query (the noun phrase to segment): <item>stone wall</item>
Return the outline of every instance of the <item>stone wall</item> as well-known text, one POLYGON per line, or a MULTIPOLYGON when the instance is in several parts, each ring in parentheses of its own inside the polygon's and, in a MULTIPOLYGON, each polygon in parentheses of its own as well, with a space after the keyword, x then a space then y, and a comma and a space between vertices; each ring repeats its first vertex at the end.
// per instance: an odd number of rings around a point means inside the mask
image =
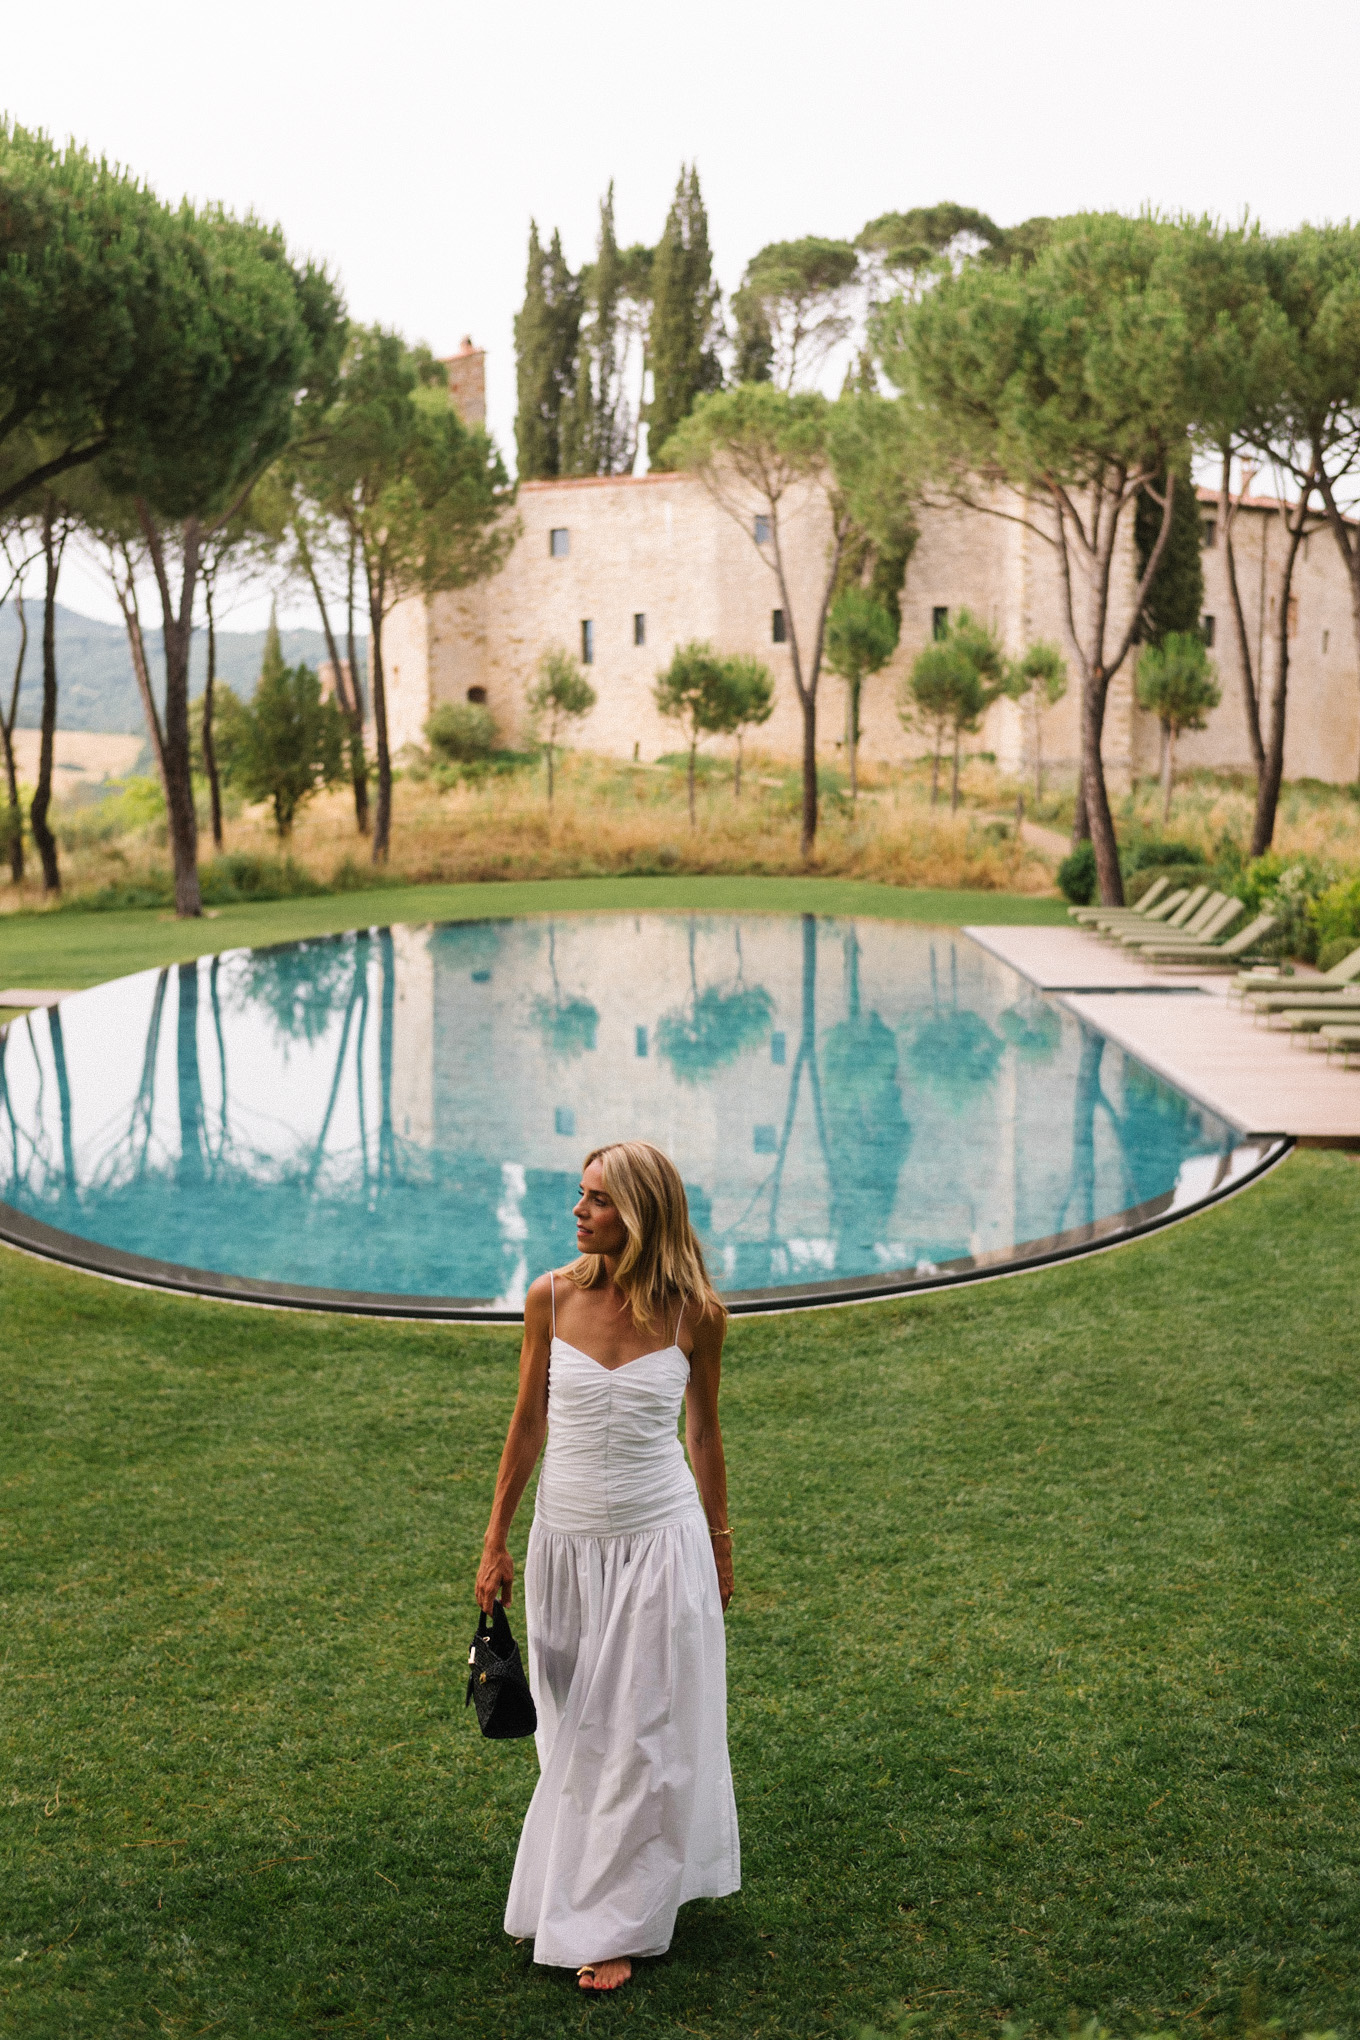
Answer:
MULTIPOLYGON (((680 747, 680 734, 654 710, 651 685, 678 643, 706 639, 723 653, 753 653, 768 664, 776 682, 776 713, 747 743, 772 757, 793 760, 801 753, 802 724, 792 676, 792 646, 773 639, 773 613, 781 601, 768 546, 754 542, 755 501, 735 520, 691 476, 658 475, 531 482, 520 486, 517 509, 521 535, 500 575, 468 591, 399 605, 386 628, 387 674, 392 749, 419 742, 431 707, 446 700, 485 699, 508 744, 527 740, 523 698, 543 651, 561 645, 581 657, 583 624, 592 624, 592 680, 599 702, 575 738, 583 748, 647 760, 680 747)), ((1007 493, 996 494, 994 511, 928 508, 902 590, 902 640, 888 668, 867 683, 862 704, 863 756, 896 763, 926 751, 924 735, 901 724, 896 705, 899 684, 932 631, 935 610, 968 607, 996 628, 1011 656, 1039 637, 1067 643, 1057 551, 1040 533, 1044 516, 1007 493)), ((1346 578, 1333 539, 1321 529, 1306 541, 1296 573, 1286 773, 1342 782, 1355 776, 1360 745, 1360 698, 1346 578)), ((1206 731, 1181 740, 1179 763, 1247 770, 1250 760, 1222 544, 1205 549, 1205 614, 1213 616, 1223 698, 1206 731)), ((816 629, 829 522, 819 492, 809 490, 787 502, 781 528, 793 597, 792 627, 806 660, 816 629)), ((1134 700, 1134 651, 1111 685, 1104 748, 1112 790, 1156 769, 1159 731, 1134 700)), ((1269 564, 1280 557, 1279 517, 1269 504, 1248 503, 1236 523, 1240 586, 1258 634, 1269 642, 1269 564)), ((1010 772, 1032 771, 1034 728, 1031 714, 1003 700, 968 747, 989 752, 1010 772)), ((1059 778, 1074 773, 1079 750, 1079 688, 1074 661, 1068 694, 1040 720, 1043 761, 1059 778)), ((844 735, 845 688, 825 674, 819 696, 819 750, 834 757, 844 735)), ((1112 630, 1126 620, 1135 587, 1130 518, 1114 568, 1112 630)))

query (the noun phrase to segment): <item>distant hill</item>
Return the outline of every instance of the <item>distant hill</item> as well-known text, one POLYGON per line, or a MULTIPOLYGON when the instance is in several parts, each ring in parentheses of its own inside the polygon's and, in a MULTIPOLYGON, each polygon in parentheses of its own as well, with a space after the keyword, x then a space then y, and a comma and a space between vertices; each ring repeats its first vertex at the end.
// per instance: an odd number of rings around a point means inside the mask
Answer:
MULTIPOLYGON (((104 733, 139 733, 145 725, 123 625, 92 619, 57 604, 56 633, 59 686, 58 724, 66 729, 104 733)), ((244 698, 253 693, 262 660, 265 632, 218 631, 217 636, 217 677, 244 698)), ((42 673, 42 603, 28 602, 29 635, 18 721, 20 728, 35 728, 40 724, 42 673)), ((319 665, 326 659, 325 640, 320 630, 294 629, 280 632, 283 657, 291 664, 319 665)), ((0 690, 7 705, 19 643, 19 625, 11 603, 0 609, 0 690)), ((206 639, 202 631, 195 633, 191 662, 191 693, 201 692, 206 670, 206 639)), ((162 633, 148 630, 146 638, 158 699, 163 699, 162 633)))

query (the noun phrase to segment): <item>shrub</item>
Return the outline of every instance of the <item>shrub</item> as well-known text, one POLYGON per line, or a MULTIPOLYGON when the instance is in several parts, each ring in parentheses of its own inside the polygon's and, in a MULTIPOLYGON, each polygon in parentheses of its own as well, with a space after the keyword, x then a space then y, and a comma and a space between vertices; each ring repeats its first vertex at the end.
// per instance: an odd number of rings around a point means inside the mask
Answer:
POLYGON ((1320 894, 1312 903, 1312 917, 1318 945, 1318 961, 1328 949, 1339 948, 1339 954, 1331 959, 1337 962, 1360 942, 1360 874, 1337 881, 1320 894))
POLYGON ((1332 970, 1335 966, 1348 958, 1357 946, 1357 940, 1349 936, 1341 936, 1319 945, 1316 961, 1320 969, 1325 972, 1332 970))
POLYGON ((1134 905, 1158 878, 1166 878, 1168 892, 1183 888, 1190 889, 1206 883, 1209 877, 1208 869, 1201 863, 1189 863, 1145 867, 1130 874, 1126 888, 1127 904, 1134 905))
POLYGON ((1196 845, 1171 839, 1147 838, 1131 845, 1123 854, 1121 860, 1126 874, 1169 866, 1201 866, 1206 862, 1202 850, 1196 845))
POLYGON ((1323 860, 1307 855, 1291 857, 1272 850, 1245 865, 1233 889, 1243 901, 1249 917, 1265 909, 1275 915, 1278 925, 1261 944, 1261 954, 1313 960, 1318 952, 1319 932, 1314 920, 1314 907, 1335 884, 1335 868, 1323 860))
POLYGON ((474 703, 444 703, 435 709, 425 725, 425 736, 432 752, 443 762, 461 764, 487 758, 497 749, 498 733, 494 718, 485 706, 474 703))
POLYGON ((1094 899, 1097 883, 1094 847, 1088 839, 1078 844, 1059 865, 1057 875, 1058 884, 1065 897, 1074 905, 1088 905, 1094 899))

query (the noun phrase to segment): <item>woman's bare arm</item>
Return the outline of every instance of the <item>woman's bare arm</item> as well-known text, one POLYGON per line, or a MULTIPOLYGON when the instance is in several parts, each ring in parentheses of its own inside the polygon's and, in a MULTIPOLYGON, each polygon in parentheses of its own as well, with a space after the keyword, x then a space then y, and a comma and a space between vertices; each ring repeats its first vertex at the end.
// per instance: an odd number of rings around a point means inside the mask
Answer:
POLYGON ((550 1325, 549 1277, 541 1277, 532 1284, 527 1295, 517 1398, 500 1461, 493 1503, 474 1591, 479 1606, 489 1615, 498 1595, 507 1608, 512 1600, 514 1569, 507 1540, 520 1501, 543 1446, 546 1434, 550 1325))
MULTIPOLYGON (((690 1378, 686 1396, 686 1447, 711 1533, 729 1530, 725 1461, 718 1412, 722 1349, 726 1328, 726 1315, 711 1310, 699 1320, 690 1357, 690 1378)), ((724 1611, 735 1589, 731 1535, 715 1535, 711 1541, 724 1611)))

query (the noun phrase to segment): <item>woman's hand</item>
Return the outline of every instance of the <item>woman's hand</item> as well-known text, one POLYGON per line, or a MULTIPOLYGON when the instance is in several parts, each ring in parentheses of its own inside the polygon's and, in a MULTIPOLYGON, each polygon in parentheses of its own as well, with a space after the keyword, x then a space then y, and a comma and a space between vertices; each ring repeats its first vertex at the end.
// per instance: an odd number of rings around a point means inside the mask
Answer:
POLYGON ((731 1537, 714 1537, 711 1541, 717 1572, 722 1609, 725 1613, 734 1592, 734 1573, 731 1537))
POLYGON ((508 1608, 512 1601, 514 1566, 510 1553, 504 1544, 494 1545, 489 1542, 485 1545, 476 1580, 475 1597, 481 1610, 489 1617, 498 1594, 504 1607, 508 1608))

